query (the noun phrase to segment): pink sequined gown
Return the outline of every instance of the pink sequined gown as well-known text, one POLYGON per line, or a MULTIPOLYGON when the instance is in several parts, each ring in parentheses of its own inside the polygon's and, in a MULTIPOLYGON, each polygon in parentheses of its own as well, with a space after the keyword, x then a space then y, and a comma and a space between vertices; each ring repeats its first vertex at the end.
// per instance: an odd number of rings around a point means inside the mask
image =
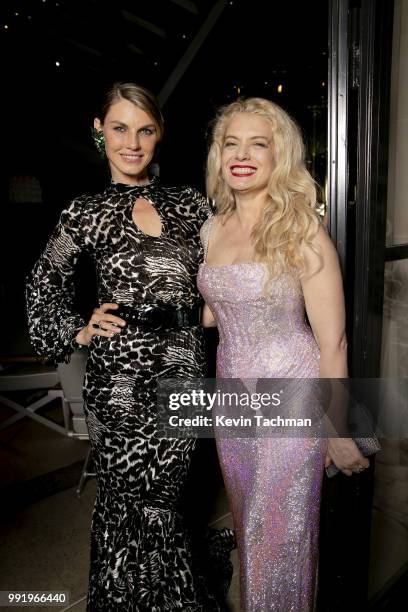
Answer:
MULTIPOLYGON (((317 575, 319 508, 326 442, 319 438, 217 438, 217 447, 237 536, 240 565, 241 610, 247 612, 307 612, 314 609, 317 575)), ((268 301, 262 294, 266 266, 257 262, 216 266, 200 265, 197 286, 216 318, 220 340, 217 353, 217 378, 319 378, 319 351, 311 331, 305 321, 303 297, 299 281, 287 275, 273 281, 272 298, 268 301)), ((211 224, 211 219, 204 225, 202 234, 206 245, 211 224)))

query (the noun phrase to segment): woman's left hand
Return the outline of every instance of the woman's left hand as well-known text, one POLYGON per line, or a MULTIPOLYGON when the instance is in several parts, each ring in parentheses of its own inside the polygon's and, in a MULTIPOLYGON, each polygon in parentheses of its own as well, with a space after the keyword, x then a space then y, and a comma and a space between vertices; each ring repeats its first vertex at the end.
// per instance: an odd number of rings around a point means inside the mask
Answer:
POLYGON ((110 311, 118 309, 118 305, 114 303, 102 303, 99 307, 95 308, 88 324, 79 331, 75 338, 78 344, 85 346, 89 346, 92 340, 93 336, 97 335, 105 337, 112 337, 114 334, 119 333, 126 324, 124 320, 108 312, 110 311))
POLYGON ((326 469, 333 462, 345 475, 350 476, 354 473, 358 473, 369 467, 369 460, 363 456, 352 438, 330 438, 328 441, 328 447, 326 455, 325 465, 326 469))

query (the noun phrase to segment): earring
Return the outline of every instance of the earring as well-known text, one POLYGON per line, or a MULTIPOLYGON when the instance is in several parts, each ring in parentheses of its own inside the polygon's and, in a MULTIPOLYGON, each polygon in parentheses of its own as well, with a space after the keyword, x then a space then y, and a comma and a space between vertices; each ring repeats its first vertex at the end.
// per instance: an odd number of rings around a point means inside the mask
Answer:
POLYGON ((106 157, 105 144, 105 140, 104 135, 102 130, 98 130, 92 126, 91 130, 92 136, 93 141, 98 152, 102 158, 106 157))

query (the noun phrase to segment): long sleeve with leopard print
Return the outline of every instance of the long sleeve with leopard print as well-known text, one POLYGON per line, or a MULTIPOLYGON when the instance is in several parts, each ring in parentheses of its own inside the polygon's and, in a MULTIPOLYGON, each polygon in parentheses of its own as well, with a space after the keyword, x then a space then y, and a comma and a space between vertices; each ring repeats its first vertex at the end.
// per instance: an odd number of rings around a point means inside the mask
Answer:
POLYGON ((27 280, 26 289, 26 298, 29 328, 31 341, 37 353, 43 357, 55 362, 68 360, 69 356, 76 347, 75 338, 78 332, 86 323, 74 309, 74 291, 73 276, 79 254, 86 248, 84 233, 80 223, 83 217, 84 199, 73 200, 69 207, 62 213, 60 219, 49 240, 44 251, 35 265, 27 280))

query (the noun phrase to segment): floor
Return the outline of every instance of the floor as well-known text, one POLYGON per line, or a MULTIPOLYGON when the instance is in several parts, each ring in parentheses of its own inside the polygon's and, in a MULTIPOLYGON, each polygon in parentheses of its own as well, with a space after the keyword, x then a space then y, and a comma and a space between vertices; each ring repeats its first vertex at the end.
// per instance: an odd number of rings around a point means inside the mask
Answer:
MULTIPOLYGON (((89 443, 68 438, 28 418, 0 432, 0 494, 3 500, 0 510, 0 590, 30 590, 69 591, 69 605, 61 609, 79 612, 85 610, 89 557, 89 532, 92 507, 96 489, 95 480, 89 480, 81 496, 77 497, 76 490, 89 443)), ((379 591, 408 560, 408 450, 406 442, 383 442, 383 453, 377 457, 375 504, 373 523, 370 578, 370 596, 379 591)), ((224 490, 220 487, 210 522, 216 527, 233 526, 224 490)), ((228 599, 231 612, 239 612, 238 564, 235 550, 233 554, 234 575, 228 599)), ((41 410, 57 422, 62 422, 62 412, 57 400, 52 406, 41 410)), ((0 419, 6 418, 12 413, 0 406, 0 419)), ((27 610, 52 610, 56 607, 26 607, 27 610)))
POLYGON ((408 440, 386 440, 381 440, 382 450, 377 456, 376 463, 374 497, 374 508, 372 518, 371 563, 370 570, 369 595, 374 596, 377 592, 385 587, 404 566, 406 572, 408 565, 408 440))
MULTIPOLYGON (((23 607, 27 610, 69 610, 73 612, 85 612, 89 555, 89 533, 92 508, 96 490, 95 480, 89 479, 81 496, 77 497, 76 490, 88 446, 87 442, 67 438, 28 418, 0 432, 0 494, 2 498, 0 532, 0 590, 40 590, 69 592, 69 605, 59 608, 47 606, 23 607)), ((216 527, 233 526, 223 487, 218 494, 211 522, 216 527)), ((235 570, 228 600, 231 612, 239 611, 239 601, 236 550, 232 558, 235 570)), ((42 409, 42 413, 58 422, 62 422, 62 412, 57 402, 48 409, 42 409)), ((2 420, 13 413, 7 409, 0 407, 2 420)), ((16 609, 10 606, 1 610, 16 609)))

